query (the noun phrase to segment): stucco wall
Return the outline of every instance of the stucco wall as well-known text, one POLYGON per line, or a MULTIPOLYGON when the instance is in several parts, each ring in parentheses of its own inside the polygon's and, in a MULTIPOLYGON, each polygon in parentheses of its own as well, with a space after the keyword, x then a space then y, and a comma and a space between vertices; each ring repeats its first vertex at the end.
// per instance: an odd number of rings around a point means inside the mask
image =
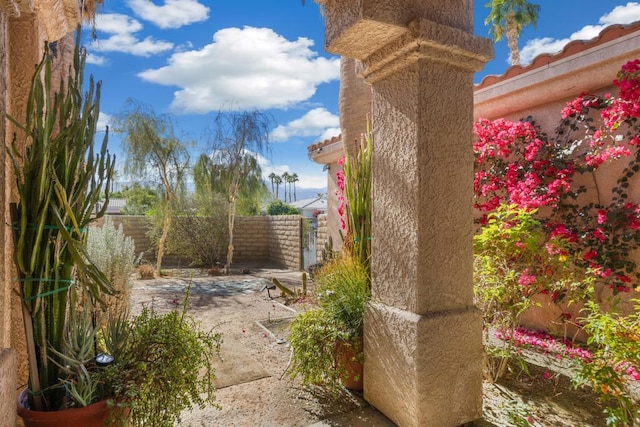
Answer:
MULTIPOLYGON (((7 27, 7 113, 20 119, 24 116, 30 84, 35 64, 39 62, 43 47, 44 34, 35 15, 30 13, 24 13, 19 17, 10 18, 7 27)), ((11 317, 10 346, 16 350, 16 355, 18 376, 17 380, 20 385, 26 383, 28 376, 28 367, 20 298, 15 292, 11 292, 11 317)), ((5 284, 15 289, 17 283, 11 279, 16 276, 13 262, 11 229, 5 226, 5 276, 5 284)), ((9 222, 8 203, 17 201, 14 184, 14 178, 9 165, 9 159, 5 158, 6 185, 5 190, 5 223, 9 222)), ((15 131, 14 126, 6 122, 5 141, 9 141, 15 131)))
POLYGON ((13 426, 13 421, 16 417, 16 397, 15 393, 16 387, 16 355, 13 349, 0 350, 0 424, 7 426, 13 426))
MULTIPOLYGON (((7 282, 6 268, 9 267, 5 255, 0 263, 0 278, 2 283, 0 283, 0 350, 9 347, 10 323, 10 288, 7 282)), ((6 109, 6 87, 7 83, 6 64, 7 49, 6 40, 6 30, 5 32, 7 18, 2 8, 0 8, 0 117, 5 117, 6 109)), ((5 192, 6 184, 5 176, 7 167, 6 169, 6 162, 0 173, 0 202, 0 206, 6 206, 5 192)), ((0 119, 0 158, 4 160, 6 155, 5 144, 5 121, 0 119)), ((6 244, 6 238, 9 232, 8 227, 2 227, 2 232, 0 232, 0 246, 5 254, 9 253, 6 244)), ((6 219, 5 215, 6 209, 0 210, 0 220, 3 225, 6 219)))

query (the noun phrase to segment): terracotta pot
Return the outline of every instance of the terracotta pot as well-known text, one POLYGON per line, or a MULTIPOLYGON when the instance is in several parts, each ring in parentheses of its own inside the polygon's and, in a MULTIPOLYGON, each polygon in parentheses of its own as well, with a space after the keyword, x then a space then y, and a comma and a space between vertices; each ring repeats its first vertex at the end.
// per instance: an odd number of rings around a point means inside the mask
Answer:
POLYGON ((336 344, 335 355, 335 362, 337 367, 343 371, 341 378, 342 383, 348 390, 363 391, 363 363, 356 359, 357 350, 355 349, 362 348, 362 343, 348 344, 339 340, 336 344))
MULTIPOLYGON (((107 406, 107 400, 100 401, 85 407, 56 411, 34 411, 26 408, 27 392, 25 388, 20 394, 17 401, 17 413, 22 419, 25 427, 71 427, 75 426, 82 427, 105 427, 105 420, 113 414, 113 410, 107 406)), ((127 409, 124 413, 128 413, 127 409)))

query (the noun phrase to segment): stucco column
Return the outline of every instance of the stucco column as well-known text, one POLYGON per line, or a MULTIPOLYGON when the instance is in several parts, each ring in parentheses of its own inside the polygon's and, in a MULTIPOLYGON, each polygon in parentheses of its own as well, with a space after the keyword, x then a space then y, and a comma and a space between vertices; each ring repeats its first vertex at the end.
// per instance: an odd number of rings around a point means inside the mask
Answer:
POLYGON ((365 318, 365 363, 364 386, 365 399, 401 426, 454 426, 480 418, 482 403, 482 364, 481 317, 472 301, 472 193, 473 171, 472 137, 473 101, 472 80, 474 72, 480 70, 492 55, 491 42, 472 35, 472 1, 420 0, 328 0, 322 2, 326 21, 326 47, 328 51, 362 60, 361 74, 373 87, 372 119, 374 132, 373 177, 372 271, 373 301, 367 308, 365 318))

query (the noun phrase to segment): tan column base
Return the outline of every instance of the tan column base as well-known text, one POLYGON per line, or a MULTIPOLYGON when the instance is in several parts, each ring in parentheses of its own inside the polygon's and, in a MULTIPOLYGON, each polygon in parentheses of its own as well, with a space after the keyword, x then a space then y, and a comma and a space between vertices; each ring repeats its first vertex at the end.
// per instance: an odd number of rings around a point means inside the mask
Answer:
POLYGON ((16 413, 16 399, 17 395, 16 388, 16 357, 14 349, 3 349, 0 355, 0 424, 10 426, 15 425, 16 413))
POLYGON ((400 426, 440 427, 460 425, 480 418, 482 405, 482 321, 480 312, 474 306, 464 310, 456 310, 419 315, 380 303, 370 303, 365 312, 364 351, 366 356, 364 368, 364 394, 366 400, 400 426))

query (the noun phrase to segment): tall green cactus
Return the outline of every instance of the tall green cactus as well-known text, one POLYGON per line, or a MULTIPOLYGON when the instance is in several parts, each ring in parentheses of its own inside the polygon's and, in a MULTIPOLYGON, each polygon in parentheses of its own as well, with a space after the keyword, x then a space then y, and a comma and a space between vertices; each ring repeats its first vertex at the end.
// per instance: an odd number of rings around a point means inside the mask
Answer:
POLYGON ((114 293, 105 275, 90 260, 85 249, 85 228, 90 221, 104 214, 108 201, 108 193, 116 159, 107 152, 108 137, 106 132, 99 151, 94 153, 94 140, 99 113, 100 84, 90 79, 87 92, 83 95, 83 72, 86 54, 80 46, 80 31, 78 27, 73 60, 66 81, 62 78, 56 91, 53 90, 50 49, 46 42, 43 58, 35 70, 31 85, 24 122, 7 117, 19 129, 8 151, 12 161, 19 198, 17 205, 12 207, 12 224, 14 231, 14 252, 22 303, 29 361, 30 408, 37 410, 58 410, 62 405, 65 392, 60 381, 60 359, 50 349, 62 352, 64 331, 70 308, 68 298, 71 288, 87 282, 88 292, 98 300, 103 292, 114 293), (95 210, 103 194, 107 199, 100 210, 95 210), (81 275, 88 280, 74 280, 77 275, 81 275))
POLYGON ((371 205, 372 183, 372 161, 373 139, 370 122, 368 120, 366 131, 359 141, 359 145, 353 154, 346 152, 343 168, 344 172, 344 196, 346 200, 345 208, 350 240, 345 243, 345 247, 353 256, 357 258, 370 275, 371 233, 371 205))

